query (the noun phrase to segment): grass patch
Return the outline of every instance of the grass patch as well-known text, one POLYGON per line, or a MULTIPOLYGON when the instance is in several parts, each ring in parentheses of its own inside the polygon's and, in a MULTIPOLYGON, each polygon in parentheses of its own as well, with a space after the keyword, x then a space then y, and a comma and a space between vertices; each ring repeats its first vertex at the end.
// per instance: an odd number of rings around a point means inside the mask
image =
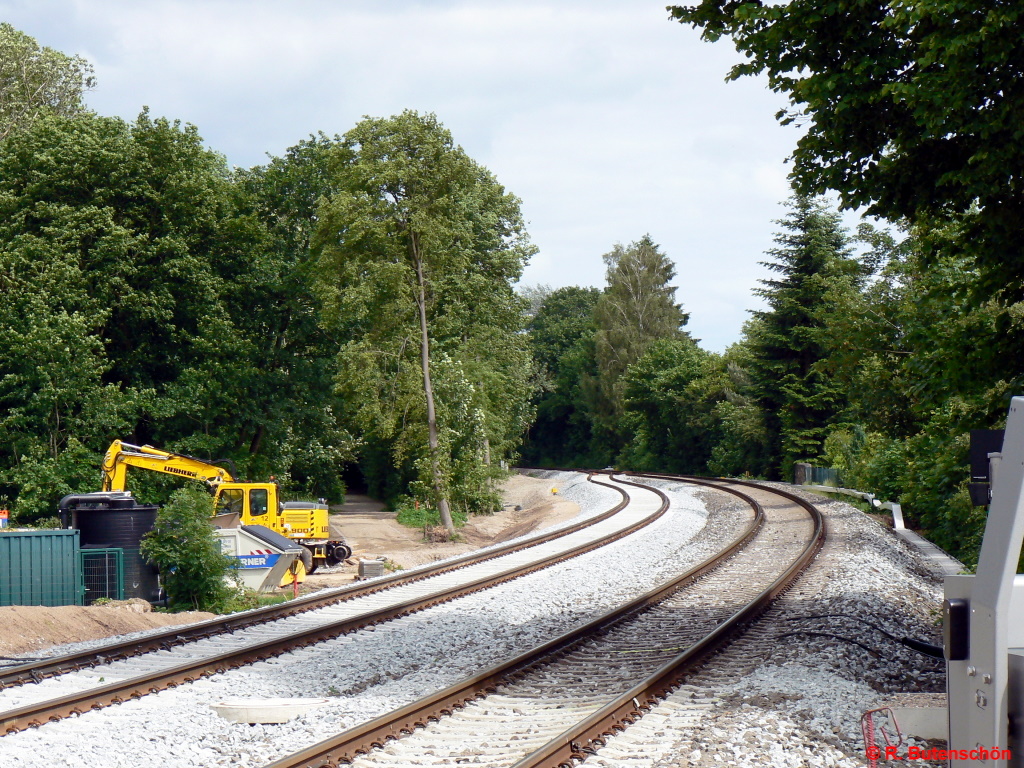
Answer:
POLYGON ((291 594, 275 593, 262 593, 248 588, 244 588, 226 604, 224 613, 232 613, 279 604, 291 599, 291 594))
MULTIPOLYGON (((405 504, 398 507, 397 512, 397 521, 401 524, 411 528, 424 529, 440 526, 441 522, 439 510, 421 505, 418 509, 413 504, 405 504)), ((467 516, 463 511, 452 509, 452 516, 455 527, 461 527, 466 524, 467 516)))
POLYGON ((811 492, 824 496, 828 498, 846 503, 868 514, 878 514, 880 510, 871 507, 867 501, 858 497, 840 493, 834 493, 815 490, 811 492))
MULTIPOLYGON (((227 600, 216 612, 220 615, 225 615, 282 603, 291 599, 291 594, 277 593, 261 593, 249 588, 243 588, 227 600)), ((173 608, 165 606, 154 606, 152 612, 172 614, 196 609, 189 606, 177 606, 173 608)), ((96 601, 97 604, 105 598, 101 598, 96 601)))

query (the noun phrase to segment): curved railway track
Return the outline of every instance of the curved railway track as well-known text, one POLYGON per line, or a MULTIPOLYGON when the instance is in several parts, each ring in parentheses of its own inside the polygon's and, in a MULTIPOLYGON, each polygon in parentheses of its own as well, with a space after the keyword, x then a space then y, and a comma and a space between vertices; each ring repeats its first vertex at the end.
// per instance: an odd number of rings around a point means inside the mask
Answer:
POLYGON ((1 679, 7 686, 0 697, 0 732, 10 733, 135 698, 261 660, 478 591, 607 545, 653 522, 666 512, 667 502, 661 493, 647 493, 642 502, 630 503, 620 485, 596 480, 591 481, 617 489, 624 499, 606 512, 566 528, 406 574, 398 574, 361 586, 337 590, 240 616, 206 622, 193 628, 162 633, 133 642, 128 641, 81 654, 62 657, 4 670, 1 679), (26 681, 43 680, 38 686, 22 686, 26 681), (104 665, 90 673, 89 668, 104 665))
MULTIPOLYGON (((625 728, 680 682, 694 665, 702 663, 761 612, 809 562, 825 534, 818 511, 783 492, 758 488, 756 484, 686 478, 687 482, 708 486, 742 499, 754 510, 724 528, 734 540, 729 548, 661 587, 538 648, 453 686, 273 763, 273 768, 332 766, 352 762, 358 765, 458 764, 537 766, 571 765, 602 744, 606 735, 625 728), (793 554, 782 563, 782 551, 793 554)), ((452 599, 455 593, 481 589, 541 567, 538 556, 544 554, 546 564, 573 557, 638 529, 665 511, 665 495, 649 487, 632 495, 648 499, 643 503, 620 503, 585 534, 575 525, 573 533, 519 545, 519 553, 493 554, 486 564, 478 554, 459 559, 460 583, 449 596, 440 589, 411 600, 401 590, 422 590, 421 580, 434 583, 454 578, 453 563, 440 564, 448 572, 434 577, 422 572, 369 585, 376 593, 354 596, 351 588, 331 605, 285 620, 293 623, 285 637, 252 640, 261 630, 243 617, 250 648, 225 652, 186 669, 192 661, 156 671, 157 682, 140 675, 119 684, 95 686, 98 670, 93 670, 91 689, 0 712, 0 731, 10 732, 132 698, 247 663, 372 623, 452 599), (314 628, 296 626, 316 615, 328 615, 314 628), (384 607, 358 604, 386 599, 392 603, 384 607), (355 608, 354 614, 341 619, 338 614, 355 608)), ((223 642, 222 634, 200 642, 190 641, 141 658, 146 661, 182 653, 185 648, 223 642)), ((42 685, 0 690, 0 709, 5 709, 5 696, 46 686, 42 685)), ((102 667, 108 679, 125 660, 102 667)), ((623 479, 612 486, 634 485, 623 479)), ((164 706, 155 699, 152 712, 164 706)), ((44 683, 59 684, 65 676, 44 683)))
POLYGON ((785 590, 811 561, 825 539, 824 521, 816 508, 793 495, 747 482, 659 476, 716 488, 746 500, 757 511, 748 528, 721 553, 644 596, 538 648, 433 695, 276 762, 267 768, 310 768, 351 763, 360 766, 393 766, 466 763, 519 768, 574 765, 603 744, 607 736, 623 729, 684 680, 687 673, 723 647, 785 590))

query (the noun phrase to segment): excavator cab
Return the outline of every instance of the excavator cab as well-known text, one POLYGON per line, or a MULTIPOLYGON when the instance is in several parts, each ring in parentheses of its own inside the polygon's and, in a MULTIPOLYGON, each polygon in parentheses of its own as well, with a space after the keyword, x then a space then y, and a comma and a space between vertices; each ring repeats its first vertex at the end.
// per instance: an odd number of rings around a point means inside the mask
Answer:
POLYGON ((217 515, 239 515, 241 523, 245 525, 260 524, 279 532, 283 532, 277 518, 281 517, 278 501, 277 489, 274 484, 225 482, 218 485, 215 491, 215 507, 217 515), (273 510, 277 514, 270 514, 273 510))

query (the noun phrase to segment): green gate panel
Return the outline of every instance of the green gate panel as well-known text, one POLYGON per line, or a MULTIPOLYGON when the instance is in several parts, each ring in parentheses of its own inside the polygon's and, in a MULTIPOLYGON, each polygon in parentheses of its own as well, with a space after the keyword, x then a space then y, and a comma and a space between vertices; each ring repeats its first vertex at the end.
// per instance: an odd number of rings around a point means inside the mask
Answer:
POLYGON ((57 606, 82 604, 82 583, 78 557, 80 533, 76 530, 40 530, 36 531, 13 531, 0 533, 0 606, 19 605, 57 606))
POLYGON ((125 596, 124 584, 125 576, 124 550, 120 548, 84 548, 79 550, 84 589, 84 604, 91 605, 100 599, 124 600, 125 596))

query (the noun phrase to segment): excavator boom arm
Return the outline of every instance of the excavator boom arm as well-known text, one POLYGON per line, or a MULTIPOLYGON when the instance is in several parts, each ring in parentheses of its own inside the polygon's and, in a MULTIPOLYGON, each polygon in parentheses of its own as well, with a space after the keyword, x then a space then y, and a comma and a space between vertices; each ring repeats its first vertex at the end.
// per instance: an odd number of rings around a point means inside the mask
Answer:
POLYGON ((137 446, 115 440, 107 450, 102 463, 102 491, 125 491, 127 467, 137 467, 199 481, 215 486, 223 482, 232 482, 235 478, 223 468, 192 457, 160 450, 149 446, 137 446))

